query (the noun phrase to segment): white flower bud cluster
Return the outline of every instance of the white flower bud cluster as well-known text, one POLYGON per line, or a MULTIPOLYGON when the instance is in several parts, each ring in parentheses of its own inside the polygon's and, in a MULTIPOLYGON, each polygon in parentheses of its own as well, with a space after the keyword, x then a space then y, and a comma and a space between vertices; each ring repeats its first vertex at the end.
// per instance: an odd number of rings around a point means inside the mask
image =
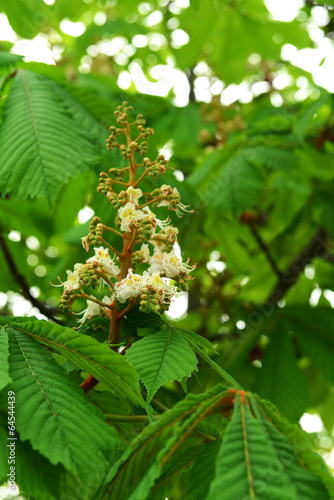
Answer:
MULTIPOLYGON (((173 248, 177 240, 178 229, 168 224, 169 220, 161 222, 150 209, 149 205, 157 207, 166 206, 177 212, 181 210, 180 196, 176 189, 169 186, 164 185, 150 194, 143 194, 141 189, 131 186, 119 193, 117 202, 119 207, 117 211, 116 222, 124 234, 123 238, 130 238, 132 247, 141 243, 140 249, 136 251, 131 250, 133 265, 145 264, 149 267, 139 275, 131 269, 125 268, 127 274, 125 278, 119 279, 122 274, 120 268, 109 255, 109 249, 101 246, 94 249, 95 255, 87 259, 86 264, 76 264, 73 271, 67 270, 67 280, 59 285, 64 287, 63 300, 65 309, 68 301, 67 295, 73 296, 75 290, 81 291, 81 296, 87 299, 87 307, 81 313, 81 325, 85 320, 101 314, 110 314, 110 309, 116 305, 115 300, 122 305, 129 300, 131 304, 140 302, 140 309, 145 312, 156 312, 161 313, 168 309, 173 295, 182 290, 187 290, 187 281, 192 278, 188 275, 195 267, 181 261, 173 248), (82 286, 96 287, 100 281, 100 288, 107 283, 112 296, 105 296, 102 301, 91 296, 87 296, 82 290, 82 286), (144 195, 146 199, 140 206, 140 200, 144 195)), ((92 227, 94 235, 99 227, 104 228, 99 219, 95 218, 92 227)), ((90 240, 89 236, 81 239, 85 250, 89 249, 90 240)), ((121 264, 123 256, 115 250, 121 264)))
MULTIPOLYGON (((122 303, 129 299, 140 297, 141 310, 147 311, 151 310, 158 312, 168 308, 172 297, 180 289, 185 289, 184 283, 190 278, 189 274, 195 267, 182 262, 176 255, 173 247, 177 238, 178 230, 166 222, 160 221, 149 208, 147 204, 143 207, 139 208, 139 200, 143 195, 142 190, 131 187, 126 191, 126 199, 130 200, 117 211, 121 222, 121 230, 130 231, 140 226, 141 221, 148 217, 152 220, 151 232, 147 243, 143 243, 140 249, 135 253, 140 262, 149 265, 148 269, 141 275, 134 273, 130 268, 126 277, 115 284, 115 295, 118 301, 122 303), (177 284, 178 278, 182 278, 182 287, 177 284), (174 278, 175 284, 171 285, 169 278, 174 278), (153 247, 153 254, 151 255, 149 244, 153 247), (160 231, 156 232, 159 226, 160 231)), ((163 192, 175 194, 171 187, 164 185, 163 192)))

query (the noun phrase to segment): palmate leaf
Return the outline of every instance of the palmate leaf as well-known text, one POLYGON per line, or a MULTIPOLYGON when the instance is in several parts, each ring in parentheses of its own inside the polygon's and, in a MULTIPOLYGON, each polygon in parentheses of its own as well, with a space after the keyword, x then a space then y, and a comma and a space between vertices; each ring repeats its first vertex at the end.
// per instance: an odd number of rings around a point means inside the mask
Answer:
POLYGON ((289 337, 289 325, 282 319, 271 334, 269 346, 267 346, 262 361, 262 367, 259 373, 253 390, 264 398, 273 402, 284 416, 293 422, 297 422, 305 410, 307 405, 307 384, 303 373, 298 366, 293 346, 289 337))
POLYGON ((211 413, 213 409, 218 403, 222 396, 216 388, 213 395, 211 394, 199 405, 193 409, 189 417, 180 424, 173 427, 171 431, 171 435, 157 455, 155 460, 142 478, 138 485, 134 490, 128 500, 146 500, 149 496, 151 491, 154 486, 156 481, 161 475, 164 466, 170 462, 172 458, 177 459, 176 452, 184 442, 191 433, 209 413, 211 413))
POLYGON ((237 396, 232 418, 226 430, 216 461, 215 476, 211 484, 206 500, 234 500, 238 498, 250 498, 254 500, 278 500, 282 499, 297 500, 301 499, 308 500, 329 500, 329 496, 324 486, 319 478, 301 466, 292 448, 284 436, 280 434, 271 422, 266 420, 260 408, 253 397, 241 394, 237 396))
POLYGON ((222 385, 218 385, 206 393, 198 395, 189 394, 185 399, 176 404, 174 408, 163 414, 157 420, 146 427, 142 432, 131 444, 124 454, 107 475, 103 485, 94 498, 96 500, 107 498, 111 500, 128 499, 135 500, 151 498, 150 491, 158 480, 172 464, 174 457, 187 438, 224 397, 226 392, 222 385))
POLYGON ((2 194, 11 193, 22 198, 45 197, 51 207, 56 196, 63 183, 67 182, 69 178, 85 172, 92 164, 96 163, 98 152, 93 144, 92 139, 86 131, 81 129, 77 119, 71 113, 68 104, 62 97, 63 92, 56 92, 57 85, 43 76, 19 68, 12 84, 4 110, 3 122, 0 129, 0 155, 1 159, 0 174, 0 190, 2 194))
POLYGON ((108 387, 117 397, 122 398, 128 397, 131 401, 137 405, 144 406, 144 402, 141 396, 137 372, 135 368, 128 363, 120 354, 113 351, 105 344, 101 344, 90 336, 81 334, 77 331, 44 321, 37 321, 20 324, 11 324, 15 329, 26 334, 42 343, 52 347, 69 360, 84 371, 90 373, 98 380, 105 383, 108 387))
POLYGON ((117 433, 105 423, 101 412, 91 404, 80 388, 68 377, 66 373, 38 343, 24 333, 8 326, 6 329, 9 341, 9 351, 10 375, 13 381, 8 387, 16 393, 16 429, 22 441, 29 440, 33 448, 43 455, 53 464, 61 463, 68 470, 75 474, 84 487, 87 493, 84 498, 89 498, 101 479, 108 466, 117 456, 117 433))
MULTIPOLYGON (((138 333, 148 335, 153 334, 160 330, 169 331, 168 329, 173 328, 173 331, 179 333, 186 341, 193 350, 198 354, 232 387, 238 389, 243 389, 234 378, 210 358, 201 347, 215 351, 214 350, 212 343, 203 337, 189 330, 182 328, 171 327, 171 325, 163 320, 160 316, 152 314, 148 315, 139 311, 134 309, 128 316, 127 314, 128 319, 136 323, 138 333)), ((132 362, 133 364, 137 363, 134 355, 132 362)), ((133 352, 134 345, 128 351, 133 352)), ((141 345, 148 343, 148 339, 145 343, 143 342, 141 345)), ((139 344, 137 341, 135 345, 139 344)))
POLYGON ((140 340, 133 344, 127 352, 126 357, 136 368, 140 378, 143 382, 147 390, 147 403, 149 403, 158 389, 163 385, 174 380, 180 381, 185 377, 190 377, 192 372, 197 369, 197 359, 193 351, 189 346, 183 337, 173 326, 165 324, 161 330, 140 340))
POLYGON ((4 328, 0 326, 0 391, 8 385, 12 380, 9 374, 9 370, 8 355, 9 355, 8 348, 8 340, 7 335, 4 328))

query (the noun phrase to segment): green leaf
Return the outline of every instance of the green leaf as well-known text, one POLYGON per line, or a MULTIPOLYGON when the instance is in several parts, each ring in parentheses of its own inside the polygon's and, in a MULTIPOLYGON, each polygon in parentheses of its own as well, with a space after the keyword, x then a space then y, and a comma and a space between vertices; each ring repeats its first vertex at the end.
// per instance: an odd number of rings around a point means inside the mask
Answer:
POLYGON ((127 352, 126 357, 136 368, 140 378, 143 382, 147 390, 147 403, 149 403, 158 389, 163 385, 174 380, 180 381, 184 377, 190 377, 193 371, 197 369, 197 358, 180 333, 173 327, 169 325, 165 325, 160 331, 144 338, 134 343, 127 352))
POLYGON ((321 419, 329 435, 332 435, 334 426, 334 392, 329 395, 322 408, 321 409, 320 413, 321 419))
POLYGON ((334 342, 334 334, 331 326, 334 322, 334 310, 330 308, 322 307, 313 308, 300 306, 290 306, 285 312, 289 322, 291 330, 295 333, 299 345, 301 349, 314 363, 324 374, 329 381, 334 383, 334 366, 333 362, 334 342))
POLYGON ((287 322, 283 320, 274 328, 270 336, 270 343, 266 348, 264 356, 262 360, 262 368, 258 372, 258 376, 255 384, 254 391, 264 398, 273 402, 278 408, 283 415, 291 421, 297 422, 305 411, 307 406, 307 388, 306 379, 303 373, 298 366, 294 349, 289 336, 289 326, 287 322))
POLYGON ((180 331, 185 338, 190 340, 190 343, 194 343, 198 346, 203 347, 201 348, 206 348, 218 354, 218 353, 213 346, 213 344, 207 339, 206 338, 191 331, 183 328, 177 327, 177 330, 180 331))
POLYGON ((328 500, 328 495, 319 479, 301 466, 284 436, 279 433, 271 423, 265 419, 260 409, 251 397, 246 399, 244 395, 238 395, 236 401, 231 421, 228 425, 216 461, 215 477, 211 484, 206 500, 221 498, 221 492, 224 491, 224 500, 234 500, 238 498, 249 498, 259 500, 271 500, 282 499, 297 500, 301 498, 311 500, 315 499, 328 500))
POLYGON ((8 385, 12 380, 9 375, 9 371, 8 354, 9 356, 8 347, 8 340, 6 332, 4 328, 0 326, 0 391, 8 385))
POLYGON ((52 347, 82 370, 92 375, 98 380, 105 383, 114 394, 119 398, 123 398, 127 397, 137 405, 144 406, 144 402, 141 396, 137 372, 120 354, 113 351, 105 344, 102 344, 89 336, 81 334, 73 329, 63 327, 44 321, 37 321, 32 323, 18 324, 13 324, 16 330, 21 331, 42 343, 52 347))
POLYGON ((14 382, 8 387, 16 393, 16 429, 21 439, 30 441, 33 448, 41 453, 53 464, 61 463, 68 470, 74 473, 85 487, 88 495, 83 498, 88 498, 90 494, 97 486, 109 463, 117 454, 117 440, 115 432, 105 423, 101 412, 91 404, 79 387, 67 376, 65 371, 46 353, 45 349, 27 335, 13 327, 6 327, 9 343, 9 351, 10 375, 14 382))
POLYGON ((185 440, 222 399, 226 393, 221 385, 218 385, 206 393, 198 395, 189 394, 186 398, 178 403, 170 410, 161 415, 159 419, 148 425, 137 438, 133 440, 129 447, 107 475, 104 483, 95 498, 104 498, 102 491, 109 491, 108 500, 116 500, 123 498, 137 500, 147 498, 155 481, 166 472, 172 463, 175 453, 182 447, 185 440))
POLYGON ((0 189, 3 195, 7 193, 12 193, 22 198, 35 197, 43 197, 47 199, 50 206, 52 206, 56 196, 63 183, 67 182, 70 177, 75 177, 80 173, 86 172, 89 167, 96 162, 98 152, 86 130, 82 130, 80 126, 63 97, 64 91, 55 92, 60 87, 46 78, 26 70, 19 69, 14 79, 4 110, 3 122, 0 129, 0 155, 2 159, 0 189))
POLYGON ((203 202, 207 203, 209 206, 222 209, 230 212, 235 216, 252 207, 258 202, 264 187, 264 179, 260 171, 247 160, 243 153, 235 156, 224 165, 214 171, 212 171, 200 185, 198 189, 198 193, 203 202))
POLYGON ((225 380, 230 386, 237 389, 242 390, 242 388, 238 383, 232 376, 216 363, 198 346, 196 341, 190 336, 186 335, 186 338, 189 343, 195 351, 225 380))
POLYGON ((255 146, 251 148, 246 148, 242 150, 243 155, 247 158, 250 162, 263 167, 267 170, 281 170, 291 172, 291 170, 297 167, 299 162, 298 158, 293 151, 286 150, 275 147, 271 147, 265 146, 259 145, 261 146, 255 146))
POLYGON ((23 56, 4 51, 0 51, 0 69, 7 68, 12 66, 16 66, 18 62, 22 61, 23 57, 23 56))
MULTIPOLYGON (((265 400, 261 400, 256 396, 267 420, 270 419, 273 424, 286 438, 293 449, 299 461, 305 469, 309 471, 321 479, 327 490, 329 492, 330 498, 334 498, 334 479, 320 455, 313 450, 307 435, 301 428, 299 425, 293 425, 284 418, 279 415, 275 407, 269 402, 265 400)), ((289 463, 287 460, 287 466, 289 463)))
POLYGON ((294 133, 298 139, 303 139, 308 129, 311 125, 317 114, 322 107, 327 105, 330 113, 330 104, 331 98, 330 94, 326 92, 322 92, 322 94, 317 101, 304 107, 299 113, 296 118, 296 122, 294 128, 294 133))
MULTIPOLYGON (((38 452, 33 450, 29 442, 18 439, 15 442, 15 481, 18 485, 21 495, 27 498, 34 498, 38 500, 58 500, 61 496, 62 476, 66 470, 60 465, 54 466, 38 452)), ((0 469, 0 484, 8 481, 9 464, 6 457, 4 464, 0 469)), ((0 419, 4 421, 2 426, 0 423, 0 442, 5 450, 8 434, 5 425, 5 417, 0 419)))
POLYGON ((174 426, 171 433, 171 436, 164 445, 163 449, 158 453, 156 458, 135 489, 128 500, 145 500, 149 498, 149 495, 157 479, 162 475, 163 467, 172 461, 172 467, 175 463, 174 460, 180 457, 172 457, 191 433, 193 429, 197 427, 207 414, 211 412, 221 398, 221 394, 215 394, 194 408, 190 416, 181 424, 174 426))
POLYGON ((188 492, 184 500, 203 500, 208 492, 211 483, 214 477, 216 457, 222 442, 218 439, 216 441, 205 444, 202 451, 194 463, 191 472, 189 481, 187 485, 187 490, 188 492))

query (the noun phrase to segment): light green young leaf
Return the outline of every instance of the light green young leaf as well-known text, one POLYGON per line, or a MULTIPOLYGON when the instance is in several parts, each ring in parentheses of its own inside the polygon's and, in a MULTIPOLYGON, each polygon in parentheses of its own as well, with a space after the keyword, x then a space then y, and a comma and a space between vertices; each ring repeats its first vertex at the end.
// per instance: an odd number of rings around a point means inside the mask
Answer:
POLYGON ((143 382, 147 390, 147 403, 149 403, 158 389, 163 385, 174 380, 180 381, 185 377, 190 377, 192 372, 197 370, 197 358, 181 334, 173 327, 166 324, 160 331, 151 335, 147 336, 133 344, 127 352, 126 357, 136 368, 140 378, 143 382))
POLYGON ((41 453, 54 465, 60 463, 68 470, 74 473, 85 487, 88 495, 82 498, 89 498, 101 479, 109 464, 117 455, 117 433, 105 423, 101 412, 91 404, 82 391, 58 364, 47 353, 39 344, 23 332, 11 327, 7 327, 9 347, 10 376, 14 382, 8 387, 16 393, 16 428, 21 440, 29 440, 33 448, 41 453))
POLYGON ((84 335, 72 329, 42 321, 38 321, 21 324, 11 324, 17 331, 21 331, 42 343, 51 346, 82 370, 92 375, 98 380, 105 383, 112 392, 119 398, 128 398, 136 405, 144 406, 144 401, 141 396, 138 375, 135 368, 128 363, 120 354, 113 351, 105 344, 100 343, 88 335, 84 335))
POLYGON ((3 120, 0 129, 0 155, 2 159, 0 173, 0 190, 3 194, 10 193, 22 198, 43 197, 47 199, 50 206, 52 206, 56 196, 63 183, 67 182, 69 178, 84 172, 97 161, 98 152, 93 144, 90 135, 81 129, 76 117, 72 114, 67 104, 55 90, 58 86, 43 76, 23 69, 18 69, 5 104, 3 120))

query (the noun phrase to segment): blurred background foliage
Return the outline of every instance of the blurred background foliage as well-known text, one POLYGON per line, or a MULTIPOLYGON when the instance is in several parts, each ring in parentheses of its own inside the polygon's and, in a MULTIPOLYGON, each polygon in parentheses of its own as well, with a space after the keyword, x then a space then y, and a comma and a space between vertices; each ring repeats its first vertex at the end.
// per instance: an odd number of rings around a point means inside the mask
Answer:
MULTIPOLYGON (((189 295, 184 294, 171 313, 178 326, 193 330, 212 341, 218 353, 214 360, 227 370, 245 387, 274 402, 285 417, 296 423, 306 411, 316 426, 309 439, 333 467, 334 383, 334 306, 333 199, 334 155, 333 72, 334 2, 288 2, 253 0, 151 0, 147 2, 106 0, 0 0, 0 117, 0 183, 1 265, 0 297, 1 315, 35 315, 51 319, 56 312, 59 290, 50 286, 77 262, 87 259, 79 239, 88 233, 89 220, 94 211, 109 226, 115 214, 105 198, 95 193, 100 170, 122 165, 118 154, 106 151, 104 145, 116 106, 126 99, 154 130, 148 156, 160 151, 170 158, 168 174, 157 182, 175 185, 194 212, 172 222, 179 225, 181 253, 198 264, 189 295)), ((189 382, 190 391, 203 391, 217 381, 215 373, 204 363, 197 378, 189 382)), ((158 393, 172 404, 182 397, 182 385, 176 384, 158 393)))

